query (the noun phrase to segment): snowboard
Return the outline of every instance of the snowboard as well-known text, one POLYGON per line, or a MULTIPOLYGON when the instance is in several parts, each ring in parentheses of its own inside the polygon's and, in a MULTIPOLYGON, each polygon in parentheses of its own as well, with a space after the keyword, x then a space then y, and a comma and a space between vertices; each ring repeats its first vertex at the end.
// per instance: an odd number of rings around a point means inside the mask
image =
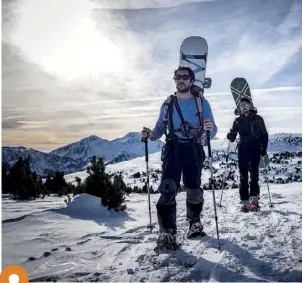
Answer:
POLYGON ((205 78, 207 61, 208 55, 208 46, 207 42, 203 37, 197 36, 191 36, 184 39, 180 47, 179 61, 179 65, 191 68, 195 74, 195 80, 194 84, 204 89, 206 88, 210 88, 211 84, 211 78, 205 78))
POLYGON ((234 100, 235 101, 238 113, 241 113, 240 107, 239 106, 241 97, 245 97, 251 100, 252 102, 252 98, 249 86, 247 81, 243 78, 236 78, 232 80, 230 87, 234 100))

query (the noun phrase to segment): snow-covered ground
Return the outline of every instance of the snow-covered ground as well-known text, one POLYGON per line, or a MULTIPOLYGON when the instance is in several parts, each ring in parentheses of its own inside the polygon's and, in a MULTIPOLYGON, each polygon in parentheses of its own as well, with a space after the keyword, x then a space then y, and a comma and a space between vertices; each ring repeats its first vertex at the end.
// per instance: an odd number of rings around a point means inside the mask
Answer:
MULTIPOLYGON (((149 223, 147 195, 133 193, 126 197, 127 210, 119 213, 110 212, 100 205, 100 199, 85 194, 76 196, 68 206, 64 203, 65 198, 51 197, 28 202, 14 201, 6 195, 2 195, 2 222, 3 266, 10 264, 21 264, 29 273, 31 281, 91 282, 108 281, 140 282, 153 281, 247 281, 268 281, 301 282, 302 247, 302 182, 282 184, 270 184, 271 196, 274 207, 270 209, 267 187, 262 169, 260 175, 261 197, 261 212, 244 214, 239 212, 240 207, 238 189, 225 190, 222 203, 224 207, 217 207, 218 214, 221 251, 218 251, 212 191, 204 190, 205 202, 203 213, 203 222, 207 237, 190 240, 186 239, 188 224, 186 220, 186 196, 184 192, 178 193, 177 202, 178 241, 182 244, 182 248, 173 254, 156 256, 153 250, 157 238, 156 203, 160 194, 151 194, 152 218, 155 228, 151 233, 146 227, 149 223)), ((121 172, 126 183, 141 188, 145 182, 146 163, 144 156, 132 160, 106 166, 107 172, 116 174, 121 172), (134 178, 133 174, 141 172, 141 178, 134 178)), ((293 174, 301 174, 301 156, 299 154, 282 158, 281 164, 273 160, 270 164, 269 179, 274 180, 278 178, 285 179, 293 174)), ((212 143, 215 173, 214 178, 218 179, 225 169, 224 163, 227 144, 226 140, 214 140, 212 143)), ((160 181, 161 153, 149 154, 150 185, 156 190, 160 181)), ((84 180, 88 174, 84 171, 64 176, 68 182, 75 182, 75 176, 84 180)), ((228 171, 232 171, 236 181, 228 181, 230 184, 239 180, 238 171, 231 159, 228 171)), ((202 171, 202 184, 207 184, 210 176, 210 170, 205 167, 202 171)), ((216 199, 219 203, 221 191, 216 191, 216 199)))
MULTIPOLYGON (((51 197, 43 200, 28 202, 18 202, 5 197, 2 204, 3 219, 2 224, 2 249, 3 267, 9 264, 19 264, 28 270, 31 282, 44 281, 85 282, 111 281, 138 282, 155 281, 244 281, 248 282, 257 281, 261 282, 268 281, 301 282, 302 260, 301 246, 302 210, 301 183, 294 183, 270 186, 274 207, 270 208, 268 204, 269 200, 266 185, 261 183, 261 212, 242 214, 239 210, 238 190, 224 190, 223 207, 217 207, 220 237, 221 251, 217 250, 217 242, 212 195, 212 191, 205 191, 205 203, 203 213, 203 223, 208 236, 191 240, 186 239, 187 228, 185 203, 186 197, 185 192, 177 195, 177 213, 178 239, 182 244, 182 248, 175 253, 156 256, 153 251, 156 242, 158 226, 151 232, 145 227, 149 222, 147 196, 140 194, 130 194, 127 198, 127 210, 121 213, 110 212, 100 206, 100 199, 87 195, 79 195, 66 207, 64 199, 52 198, 56 201, 50 203, 51 197)), ((155 206, 159 195, 151 195, 152 209, 152 221, 156 224, 156 213, 155 206)), ((216 197, 219 202, 220 192, 216 190, 216 197)))
POLYGON ((56 196, 50 196, 52 197, 45 196, 45 198, 38 199, 34 201, 28 201, 12 200, 9 194, 2 194, 2 205, 4 208, 2 211, 2 221, 14 218, 23 217, 32 213, 38 212, 49 209, 61 207, 65 207, 66 203, 64 202, 64 198, 56 196))
MULTIPOLYGON (((145 157, 140 157, 130 160, 108 165, 106 167, 106 172, 116 174, 121 173, 126 184, 133 188, 135 186, 142 188, 146 181, 146 176, 144 175, 146 171, 146 164, 145 157), (139 173, 142 175, 138 178, 134 178, 134 174, 139 173)), ((283 157, 282 160, 283 164, 278 164, 270 161, 270 167, 267 171, 269 179, 275 181, 280 178, 285 179, 294 175, 300 176, 300 180, 302 180, 302 165, 297 163, 302 160, 302 157, 288 156, 290 157, 283 157)), ((215 140, 213 154, 213 167, 218 170, 214 174, 214 178, 217 179, 221 178, 225 171, 226 150, 227 146, 222 140, 215 140)), ((162 164, 161 159, 161 152, 149 154, 149 157, 150 187, 156 190, 160 184, 162 164)), ((229 163, 227 173, 233 170, 236 183, 239 181, 239 174, 237 162, 237 156, 234 152, 234 150, 230 150, 229 163)), ((65 175, 65 180, 76 185, 76 177, 80 177, 83 182, 87 178, 88 174, 85 170, 79 172, 65 175)), ((203 168, 201 178, 202 184, 207 184, 210 176, 210 171, 207 167, 203 168)), ((265 175, 262 169, 260 171, 260 182, 265 182, 265 175)), ((272 157, 274 153, 269 152, 269 156, 272 157)), ((209 159, 206 157, 205 165, 209 159)), ((233 182, 228 181, 230 186, 233 182)))

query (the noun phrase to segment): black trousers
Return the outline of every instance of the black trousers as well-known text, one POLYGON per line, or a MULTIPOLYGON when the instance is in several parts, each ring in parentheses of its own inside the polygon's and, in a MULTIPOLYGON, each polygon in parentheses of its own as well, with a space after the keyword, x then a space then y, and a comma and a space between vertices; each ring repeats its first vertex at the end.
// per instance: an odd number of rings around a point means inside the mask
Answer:
POLYGON ((161 194, 156 206, 159 226, 161 231, 176 233, 177 229, 176 224, 176 202, 175 198, 181 181, 181 173, 183 176, 183 181, 187 196, 186 202, 187 210, 187 219, 191 224, 200 221, 200 215, 203 205, 203 191, 201 187, 201 173, 203 164, 205 157, 203 146, 195 142, 187 143, 167 142, 162 149, 162 176, 159 190, 161 194))
POLYGON ((259 196, 260 192, 259 183, 258 185, 259 179, 259 165, 261 156, 259 147, 251 147, 243 145, 239 145, 238 150, 238 161, 240 176, 240 187, 239 192, 241 201, 248 200, 252 196, 259 196), (250 184, 248 184, 248 172, 250 172, 250 184))

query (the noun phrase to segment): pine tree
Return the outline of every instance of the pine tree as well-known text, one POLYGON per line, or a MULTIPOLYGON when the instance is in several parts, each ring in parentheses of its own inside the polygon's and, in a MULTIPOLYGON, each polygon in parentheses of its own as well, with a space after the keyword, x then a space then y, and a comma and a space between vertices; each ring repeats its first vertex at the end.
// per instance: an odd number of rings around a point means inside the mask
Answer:
POLYGON ((10 183, 9 180, 9 173, 7 167, 3 162, 2 165, 2 193, 9 193, 11 189, 10 183))
POLYGON ((110 209, 120 210, 124 210, 126 206, 123 205, 125 192, 123 189, 124 183, 118 176, 116 179, 116 187, 112 182, 109 175, 105 171, 105 165, 102 157, 97 159, 94 155, 91 161, 91 166, 87 168, 87 172, 89 175, 85 181, 85 189, 86 193, 96 196, 101 198, 101 204, 110 209))
POLYGON ((141 176, 140 172, 135 173, 133 174, 133 178, 141 178, 141 176))
POLYGON ((147 193, 148 191, 146 182, 142 188, 142 193, 147 193))
POLYGON ((44 194, 56 194, 61 197, 61 196, 66 195, 72 192, 73 188, 73 186, 67 183, 64 177, 64 173, 62 172, 57 171, 54 176, 48 176, 44 184, 44 190, 43 188, 44 194))
POLYGON ((30 168, 30 157, 25 158, 19 157, 18 161, 13 165, 10 171, 9 176, 9 181, 11 185, 11 192, 16 199, 20 199, 24 200, 33 199, 40 195, 42 188, 42 182, 41 178, 37 176, 37 174, 32 172, 30 168))
POLYGON ((76 176, 75 179, 75 180, 77 184, 76 188, 75 186, 74 196, 78 194, 81 194, 85 192, 85 189, 81 181, 81 178, 80 178, 76 176))
POLYGON ((55 171, 55 175, 52 180, 53 182, 53 189, 54 189, 53 193, 57 193, 59 197, 67 194, 70 193, 69 188, 65 179, 64 178, 64 173, 62 172, 57 171, 56 173, 55 171))
POLYGON ((130 194, 132 191, 131 187, 127 186, 123 180, 123 177, 121 172, 120 171, 119 175, 115 175, 114 178, 114 185, 113 183, 114 187, 115 187, 124 192, 127 194, 130 194))

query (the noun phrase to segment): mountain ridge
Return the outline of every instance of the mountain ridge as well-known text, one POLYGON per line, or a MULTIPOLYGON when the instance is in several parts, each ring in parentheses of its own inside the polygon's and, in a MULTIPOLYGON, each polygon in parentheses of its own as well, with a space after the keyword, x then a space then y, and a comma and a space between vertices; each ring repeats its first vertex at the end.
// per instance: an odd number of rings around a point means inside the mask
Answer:
MULTIPOLYGON (((116 163, 122 161, 129 160, 136 157, 143 156, 145 152, 144 145, 141 141, 141 134, 138 132, 131 132, 122 137, 111 141, 99 137, 95 135, 85 137, 77 141, 46 153, 32 148, 28 148, 21 146, 16 147, 2 146, 2 164, 9 165, 10 166, 16 162, 19 157, 25 158, 30 155, 31 169, 41 176, 46 176, 50 174, 54 174, 57 170, 67 174, 83 170, 89 165, 90 161, 93 156, 102 157, 106 163, 116 163)), ((149 152, 153 153, 161 150, 163 142, 159 141, 149 141, 149 152)))
MULTIPOLYGON (((144 143, 141 142, 141 134, 138 132, 130 132, 124 136, 110 141, 100 138, 96 135, 92 135, 47 153, 34 149, 20 146, 16 147, 2 146, 2 163, 6 166, 12 166, 20 157, 24 158, 30 156, 31 169, 39 175, 44 177, 57 171, 61 171, 65 174, 73 173, 85 170, 89 164, 92 156, 102 157, 107 165, 121 162, 144 156, 145 152, 144 143)), ((302 134, 283 133, 271 134, 269 140, 268 151, 272 152, 279 151, 301 151, 302 143, 302 134)), ((164 143, 161 141, 149 141, 148 146, 149 155, 160 151, 164 143)), ((227 146, 227 139, 217 139, 212 141, 212 149, 225 149, 227 146)))

